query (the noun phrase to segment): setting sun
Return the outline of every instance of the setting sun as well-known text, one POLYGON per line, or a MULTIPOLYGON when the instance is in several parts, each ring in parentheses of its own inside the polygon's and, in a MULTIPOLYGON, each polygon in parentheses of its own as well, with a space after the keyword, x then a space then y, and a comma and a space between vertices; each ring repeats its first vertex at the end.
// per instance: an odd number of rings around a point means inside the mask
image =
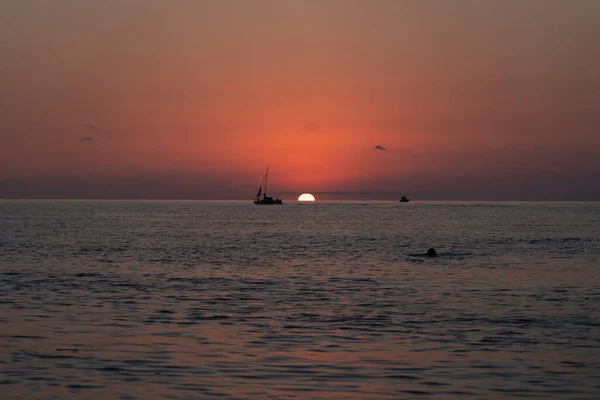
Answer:
POLYGON ((312 194, 308 193, 304 193, 298 197, 298 201, 308 201, 310 202, 315 201, 315 197, 312 194))

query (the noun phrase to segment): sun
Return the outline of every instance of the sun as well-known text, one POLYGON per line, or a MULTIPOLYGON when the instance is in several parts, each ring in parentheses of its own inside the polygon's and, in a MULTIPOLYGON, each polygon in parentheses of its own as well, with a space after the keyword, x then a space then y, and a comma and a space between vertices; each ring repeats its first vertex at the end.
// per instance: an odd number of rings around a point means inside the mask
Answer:
POLYGON ((298 201, 307 202, 313 202, 315 201, 315 197, 312 194, 308 193, 303 193, 305 194, 301 194, 298 198, 298 201))

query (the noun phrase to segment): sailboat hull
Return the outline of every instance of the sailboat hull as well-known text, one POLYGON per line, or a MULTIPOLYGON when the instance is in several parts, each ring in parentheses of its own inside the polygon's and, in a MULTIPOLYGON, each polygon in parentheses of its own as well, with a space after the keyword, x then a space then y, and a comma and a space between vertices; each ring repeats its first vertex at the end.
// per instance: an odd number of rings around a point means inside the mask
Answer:
POLYGON ((266 199, 255 200, 254 203, 256 205, 275 205, 279 204, 279 205, 283 204, 282 200, 280 199, 264 198, 266 199))

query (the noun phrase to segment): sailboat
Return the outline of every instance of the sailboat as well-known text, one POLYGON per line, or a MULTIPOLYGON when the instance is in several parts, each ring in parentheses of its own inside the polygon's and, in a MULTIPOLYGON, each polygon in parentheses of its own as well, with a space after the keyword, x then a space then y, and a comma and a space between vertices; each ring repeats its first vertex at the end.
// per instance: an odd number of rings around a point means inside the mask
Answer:
POLYGON ((266 174, 265 175, 257 193, 255 197, 254 204, 257 205, 264 205, 283 204, 282 199, 275 199, 267 196, 267 186, 269 167, 267 166, 266 174), (261 200, 261 193, 264 196, 261 200), (264 187, 264 193, 263 190, 263 185, 264 187))
POLYGON ((407 196, 402 196, 400 200, 400 202, 408 202, 411 200, 406 197, 407 196))

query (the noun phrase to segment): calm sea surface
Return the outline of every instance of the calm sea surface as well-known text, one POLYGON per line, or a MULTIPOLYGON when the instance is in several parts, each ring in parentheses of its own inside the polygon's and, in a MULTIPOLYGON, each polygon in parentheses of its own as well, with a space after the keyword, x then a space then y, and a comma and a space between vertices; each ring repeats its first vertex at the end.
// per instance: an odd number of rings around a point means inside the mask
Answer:
POLYGON ((370 202, 297 204, 258 207, 249 202, 142 202, 0 201, 0 399, 387 399, 420 398, 443 399, 600 399, 600 203, 415 203, 370 202), (421 256, 432 246, 440 256, 434 259, 421 256))

